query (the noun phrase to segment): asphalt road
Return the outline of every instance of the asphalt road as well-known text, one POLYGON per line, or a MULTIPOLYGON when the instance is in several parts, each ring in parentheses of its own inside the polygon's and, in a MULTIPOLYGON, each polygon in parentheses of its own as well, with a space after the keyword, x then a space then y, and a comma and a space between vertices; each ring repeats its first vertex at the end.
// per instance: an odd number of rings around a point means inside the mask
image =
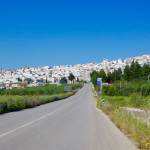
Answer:
POLYGON ((0 150, 136 150, 135 146, 130 142, 126 136, 122 134, 108 118, 108 117, 95 107, 96 105, 89 85, 87 84, 80 90, 75 95, 63 100, 58 101, 43 105, 36 108, 28 109, 21 111, 9 113, 0 116, 0 150))

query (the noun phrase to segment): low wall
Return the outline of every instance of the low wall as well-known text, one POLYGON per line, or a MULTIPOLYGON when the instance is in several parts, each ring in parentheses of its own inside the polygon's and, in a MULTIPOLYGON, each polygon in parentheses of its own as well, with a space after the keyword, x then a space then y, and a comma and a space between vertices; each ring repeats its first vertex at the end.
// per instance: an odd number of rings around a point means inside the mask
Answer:
POLYGON ((149 125, 150 123, 150 110, 143 110, 134 108, 130 108, 122 107, 120 108, 122 109, 129 112, 140 119, 147 122, 149 125))

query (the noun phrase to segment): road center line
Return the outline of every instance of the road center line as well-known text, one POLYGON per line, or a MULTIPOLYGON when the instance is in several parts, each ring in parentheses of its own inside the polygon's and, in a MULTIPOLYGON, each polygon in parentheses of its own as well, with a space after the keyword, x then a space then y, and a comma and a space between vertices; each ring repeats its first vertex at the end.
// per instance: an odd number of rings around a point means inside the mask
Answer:
POLYGON ((32 121, 21 126, 9 131, 4 133, 0 135, 0 138, 14 132, 18 130, 26 127, 36 122, 41 120, 54 114, 60 111, 64 108, 72 104, 74 102, 70 102, 67 106, 66 104, 65 106, 58 109, 53 112, 50 113, 39 118, 32 121))

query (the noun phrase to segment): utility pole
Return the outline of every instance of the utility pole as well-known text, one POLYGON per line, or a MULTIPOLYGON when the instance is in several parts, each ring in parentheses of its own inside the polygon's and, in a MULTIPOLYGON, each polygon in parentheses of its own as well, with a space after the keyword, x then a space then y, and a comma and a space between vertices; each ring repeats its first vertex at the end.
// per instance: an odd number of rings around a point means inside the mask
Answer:
POLYGON ((120 82, 120 93, 121 91, 121 80, 120 82))
POLYGON ((142 80, 141 79, 142 77, 140 75, 140 80, 141 92, 140 91, 141 95, 142 97, 142 80))
POLYGON ((102 78, 101 80, 101 95, 102 93, 102 78))
POLYGON ((150 74, 148 76, 148 81, 149 83, 150 74))
POLYGON ((127 95, 127 80, 126 82, 126 97, 127 95))
POLYGON ((134 92, 134 78, 133 80, 133 94, 134 92))

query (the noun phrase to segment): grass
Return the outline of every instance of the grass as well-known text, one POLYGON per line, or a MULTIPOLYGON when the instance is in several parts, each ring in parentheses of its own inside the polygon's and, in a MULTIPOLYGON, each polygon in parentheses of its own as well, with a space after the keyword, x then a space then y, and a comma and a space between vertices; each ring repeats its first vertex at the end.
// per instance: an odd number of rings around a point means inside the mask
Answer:
POLYGON ((138 108, 147 110, 150 109, 150 96, 145 97, 143 96, 138 95, 140 94, 135 93, 133 94, 132 94, 129 96, 102 96, 105 98, 105 102, 118 107, 127 107, 138 108))
POLYGON ((143 96, 149 96, 150 94, 150 85, 149 83, 141 84, 131 84, 127 83, 129 84, 114 84, 110 86, 111 85, 103 85, 103 91, 104 95, 111 96, 128 96, 132 94, 133 93, 138 93, 142 95, 143 96))
POLYGON ((120 107, 125 107, 129 105, 129 101, 130 101, 129 97, 125 96, 104 96, 105 100, 105 102, 110 104, 113 105, 120 107))
POLYGON ((102 97, 98 97, 97 103, 97 107, 102 110, 105 114, 107 114, 110 118, 121 131, 123 132, 130 138, 134 141, 139 149, 150 149, 150 127, 147 123, 132 116, 131 113, 130 113, 119 108, 121 105, 123 106, 127 104, 130 104, 130 98, 128 97, 119 97, 121 96, 113 97, 105 97, 106 101, 105 105, 102 105, 102 98, 104 97, 100 96, 102 97))
POLYGON ((0 114, 8 112, 16 111, 28 108, 31 108, 39 106, 43 104, 44 104, 55 101, 63 99, 73 95, 77 91, 73 91, 73 92, 64 93, 64 94, 55 95, 51 95, 35 96, 0 96, 0 114))
POLYGON ((47 84, 43 86, 34 87, 30 87, 21 89, 11 89, 5 90, 7 89, 1 89, 0 91, 0 95, 19 95, 23 96, 28 95, 54 95, 62 93, 66 93, 68 92, 64 91, 64 87, 66 86, 70 86, 72 87, 72 91, 76 89, 81 87, 82 85, 82 83, 78 83, 80 84, 67 84, 57 85, 53 85, 47 84))
MULTIPOLYGON (((142 119, 136 118, 136 116, 134 116, 129 112, 128 112, 120 108, 123 107, 130 107, 144 109, 150 109, 150 96, 145 97, 140 95, 136 93, 133 93, 129 96, 101 96, 97 97, 97 107, 102 110, 105 114, 109 116, 109 117, 120 130, 125 134, 136 144, 139 149, 144 150, 144 149, 149 150, 150 148, 150 125, 148 125, 148 123, 143 121, 142 119), (105 104, 102 104, 102 99, 105 98, 105 104)), ((93 89, 92 90, 94 93, 93 89)))
POLYGON ((31 108, 39 106, 43 104, 58 100, 60 100, 68 97, 76 93, 77 90, 82 87, 82 84, 72 84, 72 91, 70 92, 65 92, 64 90, 64 86, 66 85, 61 86, 51 85, 47 85, 43 87, 40 87, 32 88, 32 90, 36 92, 36 94, 34 95, 28 95, 29 93, 27 95, 23 95, 19 93, 18 93, 19 91, 21 92, 24 90, 26 90, 28 93, 31 89, 30 87, 30 89, 14 89, 7 91, 6 89, 5 94, 8 92, 9 92, 9 94, 7 95, 1 95, 0 98, 0 114, 8 112, 16 111, 28 108, 31 108), (40 90, 44 92, 43 95, 38 94, 38 93, 40 90), (11 93, 15 93, 13 92, 16 90, 17 92, 17 94, 11 95, 9 95, 11 93), (50 90, 48 93, 48 95, 45 94, 47 93, 43 90, 50 90), (35 90, 38 89, 38 91, 35 90))

